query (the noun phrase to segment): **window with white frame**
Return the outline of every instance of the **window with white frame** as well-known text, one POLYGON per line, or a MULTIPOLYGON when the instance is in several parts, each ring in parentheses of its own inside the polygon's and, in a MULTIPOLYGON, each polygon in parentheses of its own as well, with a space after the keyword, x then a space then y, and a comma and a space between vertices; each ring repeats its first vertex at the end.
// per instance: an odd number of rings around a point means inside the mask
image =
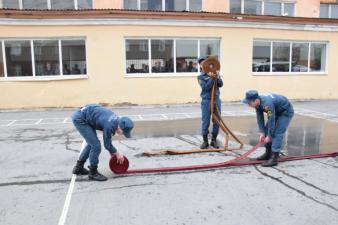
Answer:
POLYGON ((320 17, 323 18, 329 18, 338 19, 338 4, 320 4, 320 17))
POLYGON ((200 40, 199 43, 199 50, 200 52, 199 57, 203 56, 207 57, 211 56, 215 56, 219 58, 220 54, 220 41, 218 40, 200 40))
POLYGON ((51 8, 54 9, 73 9, 75 8, 75 4, 74 1, 69 0, 67 1, 68 0, 63 1, 57 0, 50 0, 51 2, 51 8))
POLYGON ((138 10, 139 8, 139 1, 137 0, 124 0, 123 5, 124 3, 123 8, 125 9, 138 10))
POLYGON ((61 40, 62 59, 63 71, 63 75, 74 75, 87 74, 86 63, 86 57, 85 40, 61 40))
POLYGON ((4 55, 2 48, 2 43, 0 40, 0 77, 4 77, 5 75, 4 70, 4 66, 3 53, 4 55))
POLYGON ((220 39, 200 39, 178 38, 133 38, 128 38, 125 40, 126 60, 126 74, 146 74, 177 73, 194 73, 199 72, 199 67, 196 59, 201 56, 215 56, 219 58, 220 52, 220 39))
POLYGON ((295 2, 293 1, 288 1, 256 0, 229 0, 230 6, 230 12, 233 13, 251 14, 260 15, 266 15, 287 16, 295 16, 295 2))
POLYGON ((140 0, 140 4, 141 10, 162 10, 162 0, 140 0))
POLYGON ((58 40, 33 40, 34 51, 35 67, 35 72, 36 76, 55 75, 56 75, 60 74, 59 53, 58 47, 59 48, 58 40))
POLYGON ((76 75, 84 75, 87 73, 86 68, 86 53, 85 40, 81 39, 58 40, 54 39, 39 39, 37 40, 0 40, 1 47, 0 50, 0 77, 4 78, 9 77, 36 77, 76 75))
POLYGON ((125 71, 128 73, 149 73, 149 40, 145 39, 131 39, 125 41, 126 55, 127 70, 125 71))
POLYGON ((294 62, 292 67, 291 68, 291 72, 308 72, 308 67, 309 47, 309 43, 293 43, 292 46, 292 61, 294 62))
POLYGON ((258 15, 262 14, 262 2, 260 1, 251 0, 247 0, 243 3, 245 3, 244 8, 244 13, 247 14, 254 14, 258 15))
MULTIPOLYGON (((241 0, 229 0, 230 13, 242 13, 242 5, 243 5, 241 0)), ((244 13, 244 8, 243 11, 244 13)))
POLYGON ((264 2, 264 8, 263 6, 264 14, 265 15, 277 15, 275 16, 283 15, 282 10, 282 4, 279 2, 266 2, 268 1, 264 2))
POLYGON ((0 0, 0 6, 3 8, 9 8, 18 9, 20 7, 19 2, 19 0, 0 0))
POLYGON ((198 56, 198 40, 176 40, 176 71, 177 73, 184 72, 198 72, 198 64, 197 60, 198 56))
POLYGON ((25 9, 92 9, 93 7, 93 0, 0 0, 0 8, 6 8, 25 9))
POLYGON ((187 9, 187 5, 186 4, 187 2, 183 0, 166 0, 165 3, 165 10, 170 11, 183 11, 187 9))
POLYGON ((154 73, 173 73, 174 71, 174 41, 170 39, 152 39, 151 42, 151 72, 154 73))
POLYGON ((318 44, 312 43, 314 44, 310 44, 310 50, 309 67, 309 71, 312 72, 323 72, 327 69, 325 68, 326 62, 326 51, 327 45, 323 43, 316 43, 318 44))
POLYGON ((281 15, 286 16, 295 16, 295 3, 286 3, 286 2, 282 4, 282 12, 283 14, 281 15))
POLYGON ((327 43, 323 42, 288 41, 278 41, 258 40, 253 41, 253 52, 252 71, 256 73, 305 73, 326 72, 327 54, 327 43))
POLYGON ((77 9, 93 9, 93 0, 77 0, 77 9))
POLYGON ((330 18, 329 11, 330 5, 328 4, 320 4, 320 18, 330 18))
POLYGON ((202 0, 124 0, 124 9, 143 10, 153 10, 172 11, 201 11, 202 9, 202 0))
POLYGON ((289 61, 290 53, 290 45, 289 43, 281 42, 273 42, 272 53, 272 72, 289 72, 290 64, 290 59, 289 61))
POLYGON ((202 2, 203 4, 202 0, 186 0, 187 9, 185 10, 190 11, 202 11, 202 2))
POLYGON ((22 0, 22 8, 25 9, 46 9, 48 8, 47 1, 45 0, 22 0))
POLYGON ((5 49, 6 61, 7 73, 7 77, 28 76, 33 76, 31 48, 31 43, 32 42, 28 41, 14 40, 16 41, 5 41, 5 49))

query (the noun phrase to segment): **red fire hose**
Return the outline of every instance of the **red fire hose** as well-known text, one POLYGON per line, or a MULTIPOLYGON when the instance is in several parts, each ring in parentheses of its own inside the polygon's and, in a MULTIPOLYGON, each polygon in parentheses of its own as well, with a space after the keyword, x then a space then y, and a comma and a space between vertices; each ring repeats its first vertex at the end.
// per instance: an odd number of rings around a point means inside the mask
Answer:
MULTIPOLYGON (((247 161, 241 162, 239 161, 244 159, 257 150, 262 144, 263 143, 259 143, 250 150, 248 151, 244 154, 239 156, 234 159, 219 163, 207 164, 198 165, 184 166, 170 167, 154 168, 132 169, 125 172, 124 174, 150 173, 173 172, 177 171, 198 170, 208 169, 215 168, 236 167, 239 166, 254 165, 259 164, 262 162, 260 161, 247 161)), ((291 161, 309 159, 317 158, 334 157, 338 156, 338 152, 332 152, 334 153, 329 153, 315 154, 304 156, 296 156, 286 157, 280 158, 279 162, 291 161)))

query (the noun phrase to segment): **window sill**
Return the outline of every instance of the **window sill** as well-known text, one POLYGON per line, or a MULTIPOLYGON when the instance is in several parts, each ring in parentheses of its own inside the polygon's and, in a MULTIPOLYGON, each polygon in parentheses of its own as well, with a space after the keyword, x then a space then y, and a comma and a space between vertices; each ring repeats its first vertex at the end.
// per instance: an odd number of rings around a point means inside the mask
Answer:
POLYGON ((62 76, 58 75, 59 76, 38 76, 32 77, 34 76, 26 77, 2 77, 0 78, 0 82, 21 81, 51 81, 66 80, 85 79, 89 78, 88 77, 88 75, 66 75, 62 76))
POLYGON ((175 77, 173 78, 188 77, 196 77, 198 76, 198 72, 195 72, 191 73, 171 73, 153 74, 125 74, 124 78, 170 78, 175 77))
POLYGON ((272 72, 263 72, 259 73, 253 72, 252 75, 255 76, 328 76, 328 73, 326 72, 295 72, 291 73, 289 72, 276 72, 270 73, 272 72))

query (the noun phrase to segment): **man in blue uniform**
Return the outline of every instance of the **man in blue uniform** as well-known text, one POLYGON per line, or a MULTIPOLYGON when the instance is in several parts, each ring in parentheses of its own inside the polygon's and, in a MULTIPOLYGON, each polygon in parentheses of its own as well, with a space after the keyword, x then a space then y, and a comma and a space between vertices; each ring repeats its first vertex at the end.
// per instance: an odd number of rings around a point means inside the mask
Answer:
POLYGON ((264 154, 256 159, 261 160, 268 160, 261 165, 267 167, 275 166, 278 164, 278 160, 279 154, 283 147, 283 140, 288 127, 292 119, 294 114, 294 110, 292 105, 286 97, 281 95, 275 94, 263 95, 259 95, 257 91, 253 90, 247 92, 243 103, 247 104, 256 110, 257 121, 260 133, 260 142, 264 142, 266 150, 264 154), (265 112, 267 115, 267 122, 265 125, 264 114, 265 112))
POLYGON ((97 136, 96 130, 103 131, 103 135, 104 147, 109 151, 111 155, 115 154, 119 163, 123 163, 124 159, 123 155, 117 151, 117 150, 112 144, 112 137, 116 134, 123 135, 129 139, 131 136, 131 130, 133 129, 134 125, 131 119, 127 117, 118 117, 115 113, 108 109, 96 104, 89 104, 75 112, 72 117, 73 124, 78 131, 85 140, 86 144, 85 148, 80 153, 79 158, 73 170, 73 174, 80 175, 88 175, 89 179, 100 181, 104 181, 108 179, 97 171, 101 149, 101 144, 97 136), (89 157, 89 171, 84 168, 84 164, 89 157))
MULTIPOLYGON (((217 82, 217 89, 215 95, 214 103, 215 113, 216 111, 216 104, 221 112, 221 108, 220 93, 219 88, 223 86, 223 81, 219 75, 219 71, 216 75, 210 74, 206 74, 203 70, 201 66, 201 73, 198 77, 198 81, 200 85, 201 89, 201 93, 200 95, 202 99, 201 103, 202 117, 202 128, 203 142, 200 148, 203 149, 207 149, 209 146, 208 140, 209 128, 211 116, 211 95, 212 89, 214 82, 217 82)), ((212 139, 210 145, 215 148, 219 148, 217 141, 217 136, 219 131, 219 127, 213 119, 212 139)), ((206 58, 202 57, 198 59, 198 63, 201 64, 206 58)))

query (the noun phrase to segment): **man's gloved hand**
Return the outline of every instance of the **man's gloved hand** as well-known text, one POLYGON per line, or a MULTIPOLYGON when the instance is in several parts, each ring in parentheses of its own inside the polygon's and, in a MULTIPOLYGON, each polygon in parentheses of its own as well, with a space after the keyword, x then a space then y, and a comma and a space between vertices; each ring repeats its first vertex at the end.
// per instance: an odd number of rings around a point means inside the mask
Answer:
POLYGON ((264 142, 266 144, 272 142, 272 138, 270 136, 266 136, 268 137, 265 137, 264 142))
POLYGON ((265 138, 266 138, 264 134, 262 133, 261 132, 259 139, 260 144, 261 143, 265 142, 265 138))
POLYGON ((124 161, 124 155, 122 153, 116 152, 114 153, 112 153, 111 156, 115 155, 117 159, 117 163, 120 164, 122 164, 124 161))
POLYGON ((217 80, 218 78, 218 74, 214 74, 211 72, 208 73, 208 74, 212 79, 217 80))

